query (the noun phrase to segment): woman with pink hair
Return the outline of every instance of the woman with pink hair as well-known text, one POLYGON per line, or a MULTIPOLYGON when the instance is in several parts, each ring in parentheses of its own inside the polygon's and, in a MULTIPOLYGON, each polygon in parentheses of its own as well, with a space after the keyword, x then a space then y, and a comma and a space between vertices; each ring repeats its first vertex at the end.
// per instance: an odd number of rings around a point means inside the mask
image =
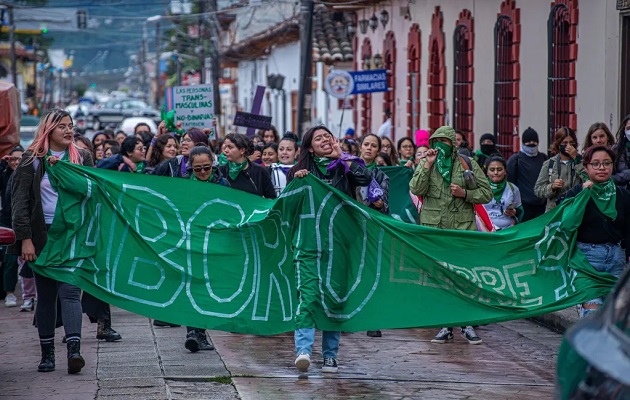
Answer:
MULTIPOLYGON (((73 122, 68 112, 60 109, 51 109, 41 120, 36 132, 35 139, 31 145, 24 153, 21 161, 14 173, 12 189, 12 212, 16 243, 9 248, 10 253, 20 255, 27 262, 35 261, 47 242, 47 231, 53 222, 58 196, 48 177, 47 168, 60 160, 82 165, 93 166, 92 155, 87 151, 80 149, 73 142, 73 122)), ((38 372, 49 372, 55 369, 54 337, 57 314, 57 297, 61 301, 62 318, 67 340, 68 374, 78 374, 86 363, 80 353, 82 310, 80 299, 81 292, 78 287, 35 273, 35 282, 38 295, 38 301, 35 312, 42 354, 41 362, 38 367, 38 372)))

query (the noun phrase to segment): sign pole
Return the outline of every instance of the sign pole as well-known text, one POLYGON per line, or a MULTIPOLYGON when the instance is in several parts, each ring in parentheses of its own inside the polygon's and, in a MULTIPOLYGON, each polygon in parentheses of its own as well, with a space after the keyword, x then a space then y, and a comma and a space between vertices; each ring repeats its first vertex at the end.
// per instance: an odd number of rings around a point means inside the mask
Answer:
POLYGON ((345 106, 346 97, 344 96, 342 100, 343 108, 342 106, 342 111, 340 119, 339 128, 339 136, 341 139, 342 135, 342 127, 345 111, 346 107, 345 106))
MULTIPOLYGON (((265 86, 258 85, 256 91, 251 111, 251 114, 258 115, 260 114, 262 103, 264 97, 264 93, 266 88, 265 86)), ((255 135, 255 128, 248 127, 246 132, 247 136, 251 138, 255 135)))

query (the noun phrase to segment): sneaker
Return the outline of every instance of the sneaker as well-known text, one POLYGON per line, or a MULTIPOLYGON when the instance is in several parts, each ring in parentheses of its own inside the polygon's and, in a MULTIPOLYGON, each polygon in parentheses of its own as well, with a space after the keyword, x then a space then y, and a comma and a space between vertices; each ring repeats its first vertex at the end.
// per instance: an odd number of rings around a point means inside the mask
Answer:
POLYGON ((7 294, 5 298, 5 307, 16 307, 17 305, 17 299, 15 295, 11 293, 9 294, 7 294))
POLYGON ((450 340, 453 340, 454 336, 452 330, 452 328, 442 328, 439 332, 431 341, 431 343, 436 343, 441 344, 445 343, 450 340))
POLYGON ((473 327, 471 326, 467 326, 460 331, 462 335, 469 343, 474 345, 481 344, 482 342, 481 338, 477 335, 473 327))
POLYGON ((367 336, 370 337, 382 337, 382 334, 380 330, 375 330, 373 331, 367 331, 367 336))
POLYGON ((338 369, 338 366, 337 359, 333 358, 324 358, 324 360, 322 370, 323 373, 337 373, 338 369))
POLYGON ((299 372, 304 373, 308 371, 310 364, 310 355, 305 353, 301 353, 303 354, 298 355, 295 361, 295 365, 299 372))
POLYGON ((33 299, 26 299, 20 307, 20 310, 21 312, 26 311, 33 311, 34 309, 34 303, 33 299))

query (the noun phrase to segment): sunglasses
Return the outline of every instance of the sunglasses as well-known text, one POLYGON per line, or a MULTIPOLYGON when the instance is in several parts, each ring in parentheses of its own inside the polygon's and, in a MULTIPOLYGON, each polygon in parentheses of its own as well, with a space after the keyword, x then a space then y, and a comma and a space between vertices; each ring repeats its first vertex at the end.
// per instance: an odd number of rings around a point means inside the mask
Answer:
POLYGON ((205 165, 201 166, 196 166, 192 168, 194 172, 199 172, 203 171, 206 172, 211 170, 212 169, 212 165, 205 165))

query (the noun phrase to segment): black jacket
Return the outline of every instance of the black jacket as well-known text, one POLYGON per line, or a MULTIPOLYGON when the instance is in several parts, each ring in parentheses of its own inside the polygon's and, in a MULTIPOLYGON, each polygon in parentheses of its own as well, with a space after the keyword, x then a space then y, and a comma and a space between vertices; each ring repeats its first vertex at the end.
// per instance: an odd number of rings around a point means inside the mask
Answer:
MULTIPOLYGON (((309 163, 308 168, 309 172, 320 179, 351 197, 355 198, 356 188, 360 186, 369 186, 373 176, 371 171, 364 166, 354 161, 350 162, 350 173, 346 174, 345 169, 343 165, 339 165, 332 171, 328 171, 324 175, 309 156, 309 163)), ((293 178, 296 171, 294 166, 287 175, 287 186, 293 178)))
POLYGON ((507 180, 517 186, 520 192, 522 204, 537 205, 541 206, 546 204, 547 200, 539 198, 535 193, 534 189, 542 167, 547 158, 546 154, 540 152, 535 157, 531 157, 520 151, 512 155, 507 162, 507 180))
POLYGON ((377 167, 376 167, 371 171, 373 178, 379 185, 383 191, 383 194, 381 198, 383 202, 383 207, 379 209, 373 206, 367 199, 363 200, 362 189, 366 187, 364 186, 357 188, 357 200, 361 202, 371 208, 381 212, 387 215, 389 214, 389 204, 388 200, 389 184, 389 180, 388 176, 377 167))
MULTIPOLYGON (((182 163, 185 162, 184 156, 180 155, 171 159, 164 161, 156 166, 150 174, 162 176, 177 177, 183 177, 182 172, 182 163)), ((184 175, 186 172, 187 168, 184 168, 184 175)))
MULTIPOLYGON (((21 243, 22 239, 32 239, 35 249, 36 255, 40 254, 47 241, 47 230, 43 211, 40 186, 45 171, 44 164, 44 157, 40 157, 36 171, 32 162, 25 165, 25 161, 30 159, 31 150, 27 150, 23 155, 22 160, 14 173, 12 188, 12 224, 16 239, 16 243, 9 247, 8 253, 20 255, 22 247, 21 243)), ((79 149, 84 166, 93 166, 93 160, 90 152, 79 149)))
POLYGON ((8 164, 6 160, 3 159, 0 163, 0 196, 2 207, 0 211, 0 226, 7 227, 12 227, 11 220, 11 190, 9 190, 9 184, 12 182, 11 177, 14 171, 8 164))
POLYGON ((234 181, 229 175, 229 167, 227 164, 219 167, 219 170, 223 177, 225 177, 232 188, 240 190, 257 195, 270 199, 274 199, 277 197, 268 168, 259 165, 248 160, 248 166, 239 173, 234 181))

